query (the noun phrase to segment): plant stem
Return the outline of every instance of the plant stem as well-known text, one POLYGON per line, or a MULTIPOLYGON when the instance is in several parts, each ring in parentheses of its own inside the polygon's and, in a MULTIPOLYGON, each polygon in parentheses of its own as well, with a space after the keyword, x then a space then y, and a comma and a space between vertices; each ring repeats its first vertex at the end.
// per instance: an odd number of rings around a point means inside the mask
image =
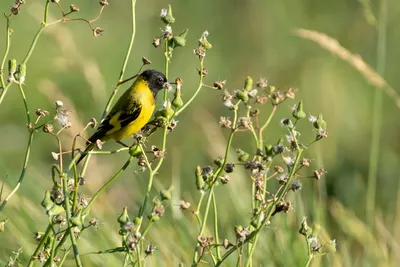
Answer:
POLYGON ((267 127, 270 123, 272 119, 272 118, 275 114, 278 106, 276 105, 274 105, 272 110, 267 120, 263 126, 259 129, 259 148, 262 148, 263 144, 263 137, 262 139, 263 132, 267 127))
POLYGON ((131 0, 131 12, 132 16, 131 25, 131 37, 127 50, 122 66, 118 80, 114 89, 110 96, 105 109, 102 115, 101 120, 102 120, 106 117, 109 112, 111 108, 112 103, 117 93, 120 86, 118 85, 123 79, 123 78, 132 49, 135 37, 136 30, 136 26, 135 17, 136 19, 135 12, 135 8, 136 0, 131 0))
MULTIPOLYGON (((2 61, 0 67, 0 80, 2 89, 6 88, 5 87, 4 72, 4 66, 9 52, 11 37, 10 23, 10 19, 7 15, 6 18, 6 35, 5 42, 6 40, 5 46, 5 50, 2 61)), ((4 92, 3 90, 2 95, 4 92)), ((1 104, 1 100, 0 102, 1 104)))
MULTIPOLYGON (((202 235, 204 232, 206 225, 207 219, 209 212, 210 205, 212 198, 214 190, 214 186, 213 185, 210 189, 205 210, 204 217, 200 231, 198 236, 202 236, 202 235)), ((198 251, 199 243, 197 243, 193 259, 193 264, 195 264, 198 262, 198 258, 199 254, 198 251)))
MULTIPOLYGON (((219 238, 218 221, 218 215, 217 204, 215 194, 213 190, 212 194, 212 198, 214 214, 214 235, 216 244, 220 244, 219 243, 219 238)), ((219 260, 221 259, 221 255, 220 246, 218 245, 216 247, 216 252, 217 260, 219 260)))
POLYGON ((51 233, 52 231, 52 226, 53 225, 49 224, 46 229, 45 233, 40 240, 40 241, 34 252, 31 257, 28 264, 28 267, 32 267, 40 250, 51 233))
MULTIPOLYGON (((253 237, 257 236, 259 232, 264 226, 267 221, 271 218, 273 211, 274 213, 274 208, 278 202, 280 202, 283 197, 288 189, 295 175, 296 170, 301 158, 302 152, 303 154, 303 149, 299 148, 298 148, 295 162, 289 176, 288 180, 276 199, 268 207, 270 207, 269 211, 267 215, 262 221, 259 228, 256 229, 249 235, 247 237, 243 242, 238 242, 237 246, 233 247, 226 252, 218 262, 217 261, 216 267, 221 266, 225 259, 236 250, 240 248, 251 240, 253 240, 253 237)), ((293 129, 291 130, 290 130, 293 136, 296 143, 297 143, 297 141, 294 134, 293 129)), ((297 146, 298 147, 298 143, 297 146)))
POLYGON ((180 114, 184 109, 186 109, 189 104, 195 99, 197 95, 200 91, 203 86, 203 76, 201 73, 203 72, 204 64, 204 58, 200 59, 200 66, 199 71, 200 75, 198 88, 197 89, 190 99, 180 108, 179 108, 175 114, 176 116, 180 114))
MULTIPOLYGON (((382 118, 382 96, 383 92, 379 88, 375 88, 372 127, 372 138, 371 145, 369 162, 368 181, 366 201, 366 205, 367 221, 370 227, 373 227, 375 214, 376 187, 379 159, 379 152, 382 118)), ((378 20, 378 29, 377 52, 377 71, 383 78, 385 70, 386 46, 386 36, 387 14, 388 7, 387 6, 387 0, 380 0, 380 14, 378 20)))
POLYGON ((106 182, 93 196, 86 207, 83 209, 82 214, 86 214, 90 207, 93 203, 99 196, 102 192, 106 190, 119 176, 125 171, 130 164, 131 162, 134 158, 133 156, 130 156, 123 166, 119 169, 117 173, 106 182))
POLYGON ((74 254, 75 262, 78 267, 81 267, 82 265, 80 258, 77 244, 75 236, 73 230, 73 226, 72 226, 70 221, 71 217, 71 209, 69 199, 69 193, 67 189, 68 187, 68 179, 67 175, 63 173, 62 175, 63 185, 64 202, 65 206, 66 215, 66 219, 68 227, 69 234, 70 236, 74 254))
MULTIPOLYGON (((23 181, 26 174, 26 172, 30 156, 34 133, 33 129, 29 129, 29 133, 28 142, 25 154, 25 157, 23 165, 20 176, 14 188, 9 194, 3 201, 0 206, 0 211, 1 213, 7 203, 13 195, 17 192, 23 181)), ((30 113, 28 107, 27 100, 23 89, 21 85, 19 85, 20 92, 24 103, 28 126, 29 126, 31 122, 30 113)))

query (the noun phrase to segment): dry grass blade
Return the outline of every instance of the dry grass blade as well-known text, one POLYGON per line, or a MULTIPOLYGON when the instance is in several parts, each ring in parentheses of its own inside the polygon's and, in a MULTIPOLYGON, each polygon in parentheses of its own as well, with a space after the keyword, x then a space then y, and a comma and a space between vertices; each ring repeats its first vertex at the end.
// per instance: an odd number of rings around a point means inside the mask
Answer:
POLYGON ((323 48, 329 51, 343 60, 347 62, 361 73, 368 82, 372 85, 385 91, 388 96, 394 101, 396 105, 400 108, 400 96, 375 70, 362 59, 360 55, 352 53, 342 46, 341 46, 339 42, 326 34, 315 31, 304 29, 299 28, 294 30, 294 34, 302 38, 313 41, 319 45, 323 48))
POLYGON ((348 237, 348 238, 352 238, 364 247, 369 256, 377 262, 382 264, 378 266, 390 266, 388 256, 388 252, 386 247, 380 246, 381 240, 376 237, 373 230, 369 229, 367 225, 362 221, 353 213, 349 210, 344 207, 341 203, 335 200, 332 200, 330 211, 332 215, 336 222, 342 230, 348 237))

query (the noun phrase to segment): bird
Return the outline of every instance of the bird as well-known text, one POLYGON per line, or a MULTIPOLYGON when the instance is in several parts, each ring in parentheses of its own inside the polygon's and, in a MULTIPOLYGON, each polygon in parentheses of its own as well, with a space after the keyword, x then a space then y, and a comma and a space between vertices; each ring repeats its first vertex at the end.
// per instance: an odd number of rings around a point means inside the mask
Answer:
MULTIPOLYGON (((110 140, 114 140, 118 142, 127 137, 131 136, 141 130, 141 128, 147 124, 151 117, 155 108, 157 93, 168 85, 167 77, 162 73, 152 69, 148 69, 139 74, 129 89, 128 88, 118 100, 109 113, 100 124, 96 131, 88 140, 85 152, 92 151, 95 147, 97 140, 104 142, 110 140)), ((87 153, 83 153, 78 160, 77 164, 85 157, 87 153)))

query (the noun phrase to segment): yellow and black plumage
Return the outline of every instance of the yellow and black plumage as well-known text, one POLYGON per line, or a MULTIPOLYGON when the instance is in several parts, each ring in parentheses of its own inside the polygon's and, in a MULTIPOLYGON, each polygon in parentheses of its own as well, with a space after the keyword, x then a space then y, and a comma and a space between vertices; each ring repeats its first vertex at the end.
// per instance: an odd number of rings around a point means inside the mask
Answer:
MULTIPOLYGON (((101 140, 103 142, 111 139, 118 141, 130 136, 139 131, 150 119, 155 108, 156 98, 158 92, 162 89, 167 82, 167 80, 164 74, 155 70, 144 70, 141 74, 140 73, 132 85, 119 99, 104 120, 102 121, 97 130, 88 140, 86 151, 92 150, 95 146, 97 140, 101 140)), ((77 163, 79 163, 87 154, 83 154, 79 159, 77 163)))

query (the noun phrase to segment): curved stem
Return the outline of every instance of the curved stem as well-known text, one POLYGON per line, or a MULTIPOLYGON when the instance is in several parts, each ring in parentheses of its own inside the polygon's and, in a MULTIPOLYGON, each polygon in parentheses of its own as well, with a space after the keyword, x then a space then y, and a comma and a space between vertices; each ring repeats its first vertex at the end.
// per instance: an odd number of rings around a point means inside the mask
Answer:
POLYGON ((133 45, 135 37, 136 29, 136 24, 135 20, 136 20, 135 12, 135 8, 136 0, 131 0, 131 12, 132 16, 131 25, 131 37, 127 50, 122 66, 118 80, 118 81, 108 101, 105 109, 102 115, 101 120, 102 120, 106 117, 109 112, 111 108, 112 103, 118 91, 119 87, 118 83, 123 80, 123 78, 131 52, 133 45))
POLYGON ((66 214, 66 219, 68 227, 70 237, 74 254, 75 262, 78 267, 81 267, 82 265, 80 258, 77 244, 75 236, 73 230, 73 226, 72 226, 70 221, 71 217, 71 210, 69 196, 69 192, 67 191, 68 185, 67 186, 68 180, 68 178, 66 174, 62 174, 63 186, 64 201, 66 214))
POLYGON ((36 46, 38 40, 40 36, 44 29, 47 25, 48 12, 49 8, 50 0, 47 0, 45 5, 45 9, 44 14, 43 21, 39 29, 35 35, 30 47, 22 63, 23 64, 27 64, 27 63, 31 56, 36 46))
MULTIPOLYGON (((21 185, 26 174, 26 172, 30 156, 31 149, 33 140, 34 132, 31 128, 29 131, 29 135, 28 142, 25 154, 25 157, 23 165, 20 176, 15 187, 3 201, 0 206, 0 213, 4 208, 5 206, 10 199, 18 190, 21 185)), ((27 102, 24 91, 21 85, 19 85, 20 92, 23 99, 27 118, 28 126, 30 125, 31 121, 30 115, 27 102)))
MULTIPOLYGON (((6 26, 6 36, 5 41, 6 39, 5 46, 5 50, 2 61, 0 67, 0 80, 2 89, 6 88, 5 87, 4 72, 4 68, 5 62, 7 58, 9 52, 11 37, 10 23, 10 19, 7 15, 6 17, 6 21, 7 19, 6 26)), ((4 92, 5 91, 1 92, 4 93, 4 92)))
POLYGON ((199 81, 199 85, 197 89, 190 99, 180 108, 178 110, 175 114, 176 116, 180 114, 184 109, 186 109, 189 104, 195 99, 197 95, 200 91, 203 86, 203 75, 201 74, 203 71, 204 65, 204 61, 203 57, 200 61, 200 67, 199 71, 200 75, 199 81))

